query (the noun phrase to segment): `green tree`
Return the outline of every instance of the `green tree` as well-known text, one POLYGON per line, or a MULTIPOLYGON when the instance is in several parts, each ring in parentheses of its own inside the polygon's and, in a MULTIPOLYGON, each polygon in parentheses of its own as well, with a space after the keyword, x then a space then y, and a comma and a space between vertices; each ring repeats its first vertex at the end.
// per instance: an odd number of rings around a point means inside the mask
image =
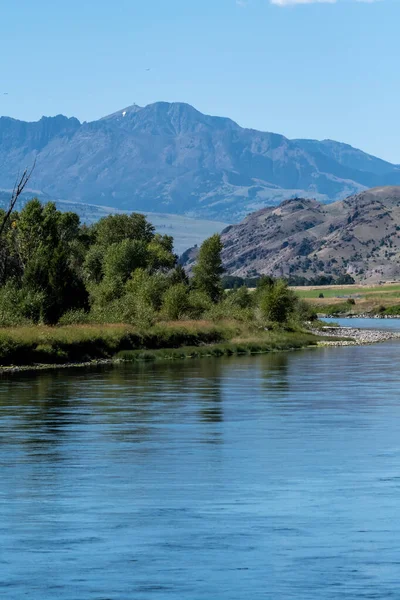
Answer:
POLYGON ((179 283, 167 289, 164 295, 162 306, 162 312, 166 319, 177 320, 187 315, 189 310, 189 287, 182 283, 179 283))
POLYGON ((170 236, 162 236, 157 234, 147 246, 148 254, 148 269, 153 272, 160 270, 165 272, 170 270, 175 267, 177 261, 177 257, 173 252, 173 238, 170 236))
POLYGON ((287 283, 283 280, 277 280, 272 286, 266 287, 264 291, 260 294, 259 302, 263 317, 269 321, 281 324, 285 323, 293 312, 296 306, 297 298, 295 294, 288 288, 287 283))
POLYGON ((175 285, 179 283, 184 283, 185 285, 189 285, 189 279, 187 274, 185 270, 182 265, 178 264, 171 272, 169 275, 169 281, 170 285, 175 285))
POLYGON ((15 246, 20 265, 20 274, 19 283, 24 292, 32 297, 42 298, 40 317, 44 322, 56 323, 64 311, 87 306, 88 296, 82 280, 78 262, 78 254, 73 254, 73 246, 79 238, 80 226, 78 216, 72 213, 60 213, 53 202, 43 205, 36 199, 27 203, 20 213, 15 215, 14 227, 15 233, 15 246))
POLYGON ((243 309, 251 307, 253 304, 253 298, 254 294, 249 292, 248 287, 242 286, 227 293, 226 302, 227 306, 231 306, 235 308, 243 309))
POLYGON ((154 236, 154 229, 153 225, 149 223, 144 215, 136 213, 129 215, 121 214, 115 215, 111 215, 102 219, 92 226, 97 244, 107 247, 112 244, 119 243, 127 239, 134 240, 139 240, 149 244, 154 236))
POLYGON ((135 269, 145 268, 148 260, 148 255, 146 243, 141 240, 127 238, 120 242, 114 243, 106 250, 103 261, 103 272, 105 277, 110 278, 117 278, 121 280, 125 283, 135 269))
POLYGON ((197 263, 193 269, 193 288, 206 293, 213 302, 217 302, 221 299, 223 292, 221 278, 224 269, 222 265, 221 254, 223 248, 220 235, 216 234, 204 241, 200 248, 197 263))

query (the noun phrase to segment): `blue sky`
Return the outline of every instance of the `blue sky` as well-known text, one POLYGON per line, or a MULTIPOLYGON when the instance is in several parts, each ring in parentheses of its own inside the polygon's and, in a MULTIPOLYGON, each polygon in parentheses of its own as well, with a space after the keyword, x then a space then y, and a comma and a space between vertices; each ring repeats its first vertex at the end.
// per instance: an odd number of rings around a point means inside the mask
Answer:
POLYGON ((0 34, 0 114, 28 120, 61 113, 90 121, 134 103, 143 105, 160 100, 189 102, 203 112, 231 117, 243 126, 282 133, 289 137, 330 138, 346 142, 389 160, 400 163, 400 90, 398 25, 400 21, 400 0, 357 1, 353 0, 176 0, 15 0, 5 2, 1 9, 0 34))

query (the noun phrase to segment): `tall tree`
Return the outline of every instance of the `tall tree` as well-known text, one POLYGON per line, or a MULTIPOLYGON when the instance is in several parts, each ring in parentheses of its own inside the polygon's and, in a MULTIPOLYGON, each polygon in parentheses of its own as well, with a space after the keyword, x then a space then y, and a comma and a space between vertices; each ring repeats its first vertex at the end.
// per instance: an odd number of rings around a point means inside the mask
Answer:
POLYGON ((224 270, 222 264, 221 254, 223 247, 219 233, 214 235, 204 241, 199 251, 197 263, 193 269, 193 287, 198 290, 206 293, 213 302, 218 302, 223 292, 221 277, 224 270))

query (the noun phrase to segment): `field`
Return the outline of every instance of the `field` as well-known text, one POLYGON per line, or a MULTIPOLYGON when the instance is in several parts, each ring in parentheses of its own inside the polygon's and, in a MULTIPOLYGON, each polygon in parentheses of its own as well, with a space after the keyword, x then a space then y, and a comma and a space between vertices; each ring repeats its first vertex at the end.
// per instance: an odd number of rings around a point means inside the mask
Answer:
POLYGON ((343 306, 345 312, 350 312, 354 314, 370 313, 373 314, 380 313, 385 314, 400 314, 400 282, 371 286, 352 285, 330 286, 319 286, 297 287, 293 288, 299 296, 316 307, 319 312, 334 312, 334 307, 343 306), (350 304, 353 300, 355 304, 350 304))

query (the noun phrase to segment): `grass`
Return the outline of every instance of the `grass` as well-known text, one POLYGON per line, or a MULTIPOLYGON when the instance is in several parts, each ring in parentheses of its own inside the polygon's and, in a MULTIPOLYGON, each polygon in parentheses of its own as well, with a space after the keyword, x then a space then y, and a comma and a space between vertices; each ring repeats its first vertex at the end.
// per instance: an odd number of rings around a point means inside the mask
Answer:
POLYGON ((5 328, 0 331, 0 365, 29 365, 39 363, 85 362, 90 360, 111 358, 123 350, 134 350, 172 348, 189 345, 198 346, 204 344, 218 343, 227 340, 239 331, 229 322, 218 325, 202 322, 183 325, 179 323, 159 324, 144 332, 127 325, 106 325, 102 326, 84 325, 57 327, 36 326, 28 327, 5 328))
POLYGON ((333 298, 361 296, 363 297, 367 295, 378 296, 383 294, 389 296, 397 292, 400 293, 400 284, 385 284, 387 285, 365 286, 350 285, 336 286, 304 287, 305 288, 299 287, 294 288, 298 296, 304 299, 318 299, 320 293, 324 294, 324 298, 333 298))
POLYGON ((118 358, 128 362, 139 362, 161 360, 171 360, 206 357, 212 357, 262 354, 266 353, 287 350, 294 350, 316 345, 319 340, 319 338, 311 334, 290 333, 290 332, 271 332, 259 338, 249 339, 235 339, 229 342, 218 344, 213 344, 209 346, 195 347, 188 346, 177 349, 164 349, 149 351, 124 351, 118 354, 118 358))
POLYGON ((296 293, 314 307, 317 312, 329 315, 346 314, 365 314, 400 315, 400 306, 399 302, 400 294, 400 283, 371 286, 358 286, 354 285, 346 286, 334 286, 318 287, 296 288, 296 293), (346 304, 347 298, 354 298, 355 305, 346 304), (324 298, 319 298, 319 294, 323 294, 324 298))
POLYGON ((218 324, 207 321, 186 321, 178 322, 160 323, 146 331, 141 331, 131 326, 123 325, 82 325, 58 327, 39 326, 7 328, 0 330, 0 366, 26 366, 44 364, 60 364, 86 362, 117 357, 127 360, 148 360, 202 356, 214 356, 236 354, 250 354, 273 351, 303 348, 317 343, 318 337, 308 333, 293 331, 268 331, 260 330, 232 321, 223 321, 218 324))

